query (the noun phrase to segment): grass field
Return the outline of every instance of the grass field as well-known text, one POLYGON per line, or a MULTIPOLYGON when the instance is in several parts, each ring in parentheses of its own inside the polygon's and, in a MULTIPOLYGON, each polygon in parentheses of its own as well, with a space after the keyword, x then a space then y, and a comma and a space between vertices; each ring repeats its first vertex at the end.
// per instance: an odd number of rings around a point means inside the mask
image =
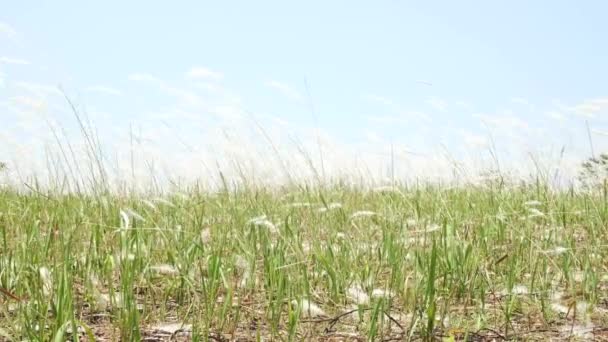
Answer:
POLYGON ((508 187, 492 184, 454 188, 443 186, 400 186, 365 190, 348 186, 315 188, 250 189, 205 192, 192 189, 161 196, 75 195, 0 190, 0 341, 106 340, 110 341, 163 340, 320 340, 325 341, 388 340, 485 340, 608 339, 608 289, 608 199, 605 192, 553 191, 541 184, 508 187))

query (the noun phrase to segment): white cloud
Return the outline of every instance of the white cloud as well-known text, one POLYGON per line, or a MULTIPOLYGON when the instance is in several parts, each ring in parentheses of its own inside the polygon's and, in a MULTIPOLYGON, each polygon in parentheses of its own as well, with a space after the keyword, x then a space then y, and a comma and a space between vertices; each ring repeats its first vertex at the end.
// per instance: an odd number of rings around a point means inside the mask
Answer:
POLYGON ((522 105, 530 106, 530 102, 527 100, 523 98, 517 97, 511 99, 511 102, 522 105))
POLYGON ((512 130, 517 129, 524 130, 528 130, 529 126, 528 123, 517 117, 513 115, 508 112, 504 113, 506 114, 498 115, 475 114, 472 116, 481 120, 481 121, 490 126, 501 129, 505 129, 512 130))
POLYGON ((593 118, 599 113, 608 110, 608 96, 603 98, 598 98, 594 99, 586 100, 579 104, 572 107, 571 110, 573 112, 577 115, 589 118, 593 118))
POLYGON ((10 99, 13 103, 20 106, 20 107, 24 107, 31 110, 39 111, 43 110, 47 108, 47 103, 44 101, 38 98, 27 96, 15 96, 10 99))
POLYGON ((18 34, 16 30, 10 25, 4 22, 0 22, 0 36, 4 36, 6 37, 10 40, 16 43, 18 42, 18 34))
POLYGON ((417 80, 416 83, 428 86, 432 86, 433 85, 432 82, 425 80, 417 80))
POLYGON ((14 82, 15 87, 22 89, 31 93, 33 93, 39 96, 57 95, 61 95, 61 91, 57 87, 39 83, 22 81, 14 82))
POLYGON ((458 100, 454 102, 454 106, 469 110, 473 108, 473 107, 469 102, 462 100, 458 100))
POLYGON ((224 89, 219 85, 214 83, 204 82, 195 82, 194 87, 201 90, 215 93, 219 93, 224 91, 224 89))
POLYGON ((393 114, 381 116, 376 115, 367 117, 369 120, 380 124, 385 124, 389 125, 394 124, 411 124, 413 120, 419 120, 428 123, 433 122, 429 114, 415 110, 404 110, 400 108, 400 106, 391 99, 383 96, 372 94, 364 95, 364 99, 386 106, 393 114))
POLYGON ((121 96, 122 94, 123 93, 119 90, 111 87, 100 85, 93 85, 95 86, 90 86, 86 88, 86 91, 96 93, 98 93, 106 95, 121 96))
POLYGON ((136 73, 128 76, 128 80, 139 82, 150 83, 156 86, 164 93, 174 97, 180 100, 180 104, 185 104, 199 107, 203 105, 204 101, 199 95, 192 91, 185 89, 175 87, 168 84, 162 80, 150 74, 144 73, 136 73))
POLYGON ((392 115, 378 115, 368 116, 367 119, 372 122, 379 124, 386 125, 410 125, 415 122, 418 121, 418 122, 422 121, 427 123, 431 123, 432 121, 431 117, 427 114, 419 111, 402 111, 398 114, 392 115))
POLYGON ((28 65, 31 63, 28 61, 23 59, 7 57, 5 56, 1 56, 0 59, 0 64, 5 64, 24 65, 28 65))
POLYGON ((370 95, 365 95, 364 98, 365 99, 369 101, 376 102, 386 106, 394 106, 395 104, 392 100, 386 97, 373 94, 368 94, 370 95))
POLYGON ((384 141, 377 132, 368 130, 365 133, 366 138, 369 143, 376 144, 382 144, 385 142, 384 141))
POLYGON ((435 109, 442 112, 446 110, 447 109, 447 105, 446 101, 438 97, 431 97, 425 102, 435 109))
POLYGON ((547 116, 547 117, 557 121, 561 122, 565 121, 566 118, 565 115, 560 112, 556 111, 549 111, 544 114, 547 116))
POLYGON ((0 89, 5 88, 6 86, 5 80, 6 78, 6 74, 0 70, 0 89))
POLYGON ((592 133, 599 135, 606 136, 608 136, 608 131, 602 131, 595 129, 591 129, 592 133))
POLYGON ((193 79, 201 79, 220 80, 223 78, 223 74, 219 72, 211 70, 207 68, 201 67, 192 67, 186 74, 187 77, 193 79))
POLYGON ((433 121, 430 115, 420 111, 413 111, 409 110, 411 111, 403 111, 402 114, 403 115, 407 117, 409 117, 416 118, 425 122, 430 123, 433 121))
POLYGON ((487 148, 489 145, 488 140, 486 137, 479 135, 466 131, 462 131, 461 134, 466 144, 471 147, 482 148, 487 148))
POLYGON ((284 95, 285 96, 295 101, 302 101, 303 97, 297 90, 286 84, 275 80, 272 80, 265 82, 265 85, 278 91, 284 95))
POLYGON ((161 83, 160 79, 150 74, 144 73, 135 73, 128 76, 128 80, 132 81, 143 82, 161 83))

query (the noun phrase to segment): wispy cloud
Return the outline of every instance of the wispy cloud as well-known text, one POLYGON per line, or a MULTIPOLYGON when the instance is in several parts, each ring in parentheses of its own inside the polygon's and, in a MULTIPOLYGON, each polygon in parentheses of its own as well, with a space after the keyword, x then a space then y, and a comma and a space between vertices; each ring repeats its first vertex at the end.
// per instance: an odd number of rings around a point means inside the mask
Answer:
POLYGON ((415 82, 422 85, 431 86, 433 85, 432 82, 425 80, 418 80, 415 82))
POLYGON ((608 110, 608 96, 603 98, 598 98, 586 100, 579 104, 571 108, 571 111, 580 116, 590 118, 594 118, 599 113, 608 110))
POLYGON ((23 65, 28 65, 31 63, 28 61, 23 59, 7 57, 5 56, 0 56, 0 64, 4 64, 23 65))
POLYGON ((28 92, 33 93, 39 96, 57 95, 61 95, 61 91, 55 86, 47 85, 34 82, 19 81, 14 83, 15 87, 19 88, 28 92))
POLYGON ((9 24, 4 22, 0 22, 0 36, 4 36, 15 43, 19 42, 18 38, 18 34, 16 30, 10 25, 9 24))
POLYGON ((151 82, 160 83, 161 81, 160 79, 150 74, 146 73, 133 73, 128 76, 128 80, 132 81, 141 82, 151 82))
POLYGON ((434 96, 435 97, 431 97, 425 102, 428 104, 433 108, 439 111, 443 112, 447 109, 447 105, 446 101, 438 97, 434 96))
POLYGON ((106 95, 121 96, 122 92, 119 90, 115 88, 107 86, 99 85, 94 85, 86 88, 86 91, 94 93, 97 93, 106 95))
POLYGON ((275 80, 265 81, 266 86, 276 90, 288 98, 289 98, 295 101, 302 101, 303 97, 297 90, 286 84, 275 80))
POLYGON ((522 105, 530 106, 530 102, 527 100, 523 98, 519 97, 515 97, 511 99, 511 102, 522 105))
POLYGON ((364 99, 369 101, 374 102, 387 106, 391 107, 395 105, 395 103, 390 99, 386 97, 374 94, 368 94, 364 96, 364 99))
POLYGON ((137 82, 150 83, 155 86, 164 93, 174 97, 180 100, 180 104, 185 104, 195 106, 199 106, 203 104, 202 98, 194 92, 189 90, 175 87, 168 84, 164 81, 153 75, 145 73, 135 73, 128 76, 128 80, 137 82))
POLYGON ((370 130, 366 130, 365 132, 365 136, 367 140, 367 142, 374 144, 382 144, 386 142, 381 138, 380 134, 379 134, 375 131, 370 130))
POLYGON ((28 109, 38 111, 43 110, 47 107, 47 103, 41 99, 28 96, 15 96, 10 99, 13 103, 21 107, 24 107, 28 109))
POLYGON ((401 111, 400 113, 392 115, 378 115, 368 116, 367 119, 371 122, 384 125, 410 125, 415 122, 418 121, 418 122, 422 121, 427 123, 431 123, 432 121, 431 117, 427 114, 419 111, 401 111))
POLYGON ((549 118, 559 122, 562 122, 566 120, 566 116, 560 112, 556 111, 547 111, 549 112, 545 112, 545 116, 546 116, 549 118))
POLYGON ((528 123, 517 117, 509 113, 497 115, 475 114, 472 116, 479 119, 484 123, 488 125, 496 128, 512 130, 514 129, 527 130, 529 127, 528 123))
POLYGON ((471 147, 480 148, 487 148, 489 145, 488 140, 486 137, 479 135, 466 131, 461 131, 461 135, 465 143, 466 144, 471 147))
POLYGON ((223 79, 223 74, 219 72, 211 70, 207 68, 203 67, 193 67, 186 73, 186 77, 192 79, 202 79, 213 80, 217 81, 223 79))
POLYGON ((431 116, 423 112, 414 110, 403 110, 396 102, 389 98, 384 96, 373 94, 368 94, 363 97, 364 99, 387 107, 393 114, 381 116, 376 115, 368 117, 369 120, 376 123, 389 125, 396 124, 411 124, 413 120, 420 120, 428 123, 432 122, 431 116))

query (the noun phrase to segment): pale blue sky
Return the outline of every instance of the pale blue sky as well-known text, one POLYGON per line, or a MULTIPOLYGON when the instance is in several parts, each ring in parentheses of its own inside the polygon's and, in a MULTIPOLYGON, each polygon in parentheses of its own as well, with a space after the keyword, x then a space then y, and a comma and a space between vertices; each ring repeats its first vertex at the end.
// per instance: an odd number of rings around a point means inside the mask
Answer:
MULTIPOLYGON (((130 125, 141 131, 149 153, 162 162, 181 154, 183 160, 204 154, 208 161, 225 158, 224 149, 249 156, 246 147, 258 148, 265 155, 261 136, 252 129, 252 114, 281 151, 291 156, 294 139, 309 147, 314 156, 317 143, 341 156, 350 153, 357 158, 385 153, 392 142, 398 150, 415 152, 420 156, 436 155, 447 148, 448 155, 474 163, 489 158, 488 148, 492 137, 504 162, 524 160, 529 153, 556 155, 564 145, 571 163, 590 153, 584 120, 589 121, 596 150, 608 149, 608 87, 608 46, 604 41, 608 33, 608 3, 601 1, 418 1, 308 1, 304 2, 268 1, 182 1, 178 2, 122 1, 87 2, 23 0, 4 3, 0 19, 0 116, 8 118, 0 133, 9 143, 0 150, 0 157, 13 161, 25 147, 53 146, 44 117, 74 133, 74 121, 54 87, 61 84, 72 99, 88 112, 109 152, 118 149, 127 139, 130 125), (224 127, 240 137, 238 143, 219 146, 224 127)), ((120 153, 108 152, 120 164, 120 153)), ((408 169, 422 162, 409 161, 408 169)), ((433 169, 436 161, 423 164, 433 169)))

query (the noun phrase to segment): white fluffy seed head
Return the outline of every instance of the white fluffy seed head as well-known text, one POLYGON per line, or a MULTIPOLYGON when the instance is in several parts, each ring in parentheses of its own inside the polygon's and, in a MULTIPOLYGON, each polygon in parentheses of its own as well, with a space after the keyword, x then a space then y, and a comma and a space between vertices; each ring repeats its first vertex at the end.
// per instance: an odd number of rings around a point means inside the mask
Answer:
POLYGON ((157 209, 156 205, 152 202, 148 200, 142 199, 141 202, 148 207, 154 211, 157 211, 157 209))
POLYGON ((292 300, 292 304, 297 307, 301 308, 301 315, 304 317, 313 317, 326 316, 326 313, 319 307, 316 304, 312 303, 305 299, 302 299, 298 302, 297 300, 292 300))
POLYGON ((349 299, 353 302, 360 305, 368 304, 369 302, 369 297, 367 293, 358 285, 354 285, 347 289, 346 294, 348 298, 349 299))
POLYGON ((170 276, 174 276, 179 274, 179 270, 174 266, 169 264, 160 264, 156 265, 150 266, 150 271, 160 275, 170 276))
POLYGON ((373 289, 372 293, 372 297, 377 298, 389 298, 394 296, 394 293, 391 291, 383 289, 378 289, 380 288, 376 289, 373 289))
POLYGON ((531 200, 524 202, 524 205, 527 206, 538 206, 542 204, 540 201, 536 200, 531 200))
POLYGON ((544 217, 545 215, 544 213, 539 210, 535 208, 528 208, 529 215, 528 216, 529 218, 540 217, 544 217))
POLYGON ((263 227, 267 229, 270 233, 274 234, 278 233, 278 229, 274 223, 267 219, 266 215, 262 215, 257 217, 253 218, 248 221, 249 224, 252 224, 258 227, 263 227))
POLYGON ((44 266, 39 269, 39 273, 42 284, 42 290, 45 297, 47 297, 51 295, 53 289, 53 285, 50 270, 44 266))
POLYGON ((143 216, 140 215, 140 214, 129 208, 125 208, 124 211, 127 214, 132 218, 139 221, 144 222, 146 221, 143 216))
POLYGON ((392 186, 378 186, 380 187, 373 188, 372 191, 378 193, 393 193, 402 194, 398 187, 392 186))
POLYGON ((175 204, 165 199, 161 198, 155 198, 151 200, 158 203, 161 203, 167 206, 171 207, 175 207, 175 204))
POLYGON ((524 285, 515 285, 512 290, 512 294, 523 295, 528 294, 529 292, 528 288, 524 285))
POLYGON ((552 302, 550 306, 551 308, 554 312, 564 314, 568 313, 569 309, 569 308, 562 304, 558 302, 552 302))
POLYGON ((289 207, 294 208, 300 208, 309 207, 313 204, 306 202, 296 202, 289 204, 289 207))
POLYGON ((128 230, 130 227, 130 223, 129 216, 125 211, 121 210, 120 209, 121 224, 121 228, 125 230, 128 230))
POLYGON ((317 212, 322 213, 336 209, 342 208, 342 204, 337 202, 332 202, 327 205, 327 207, 321 207, 317 209, 317 212))
POLYGON ((179 332, 191 332, 193 328, 191 324, 179 323, 163 323, 152 327, 152 331, 160 332, 165 334, 169 334, 173 335, 179 332))
POLYGON ((506 289, 501 292, 505 295, 511 294, 512 295, 525 295, 529 293, 528 288, 524 285, 523 285, 517 284, 519 285, 514 285, 510 292, 508 289, 506 289))
POLYGON ((558 246, 550 250, 546 250, 545 253, 545 254, 552 255, 560 255, 566 253, 568 250, 569 249, 561 246, 558 246))
POLYGON ((437 231, 441 229, 441 226, 437 224, 431 224, 429 225, 428 225, 425 231, 426 232, 432 232, 437 231))
POLYGON ((573 280, 578 283, 582 283, 585 277, 585 276, 584 272, 580 271, 575 271, 573 274, 573 280))
POLYGON ((362 211, 357 211, 352 214, 350 218, 353 219, 361 217, 370 217, 376 215, 376 213, 372 211, 364 210, 360 210, 362 211))
POLYGON ((237 269, 241 270, 245 270, 249 269, 249 263, 243 256, 239 255, 237 255, 235 259, 235 265, 237 269))
POLYGON ((207 227, 202 230, 200 235, 201 243, 203 244, 207 244, 211 242, 212 240, 211 230, 210 227, 207 227))

